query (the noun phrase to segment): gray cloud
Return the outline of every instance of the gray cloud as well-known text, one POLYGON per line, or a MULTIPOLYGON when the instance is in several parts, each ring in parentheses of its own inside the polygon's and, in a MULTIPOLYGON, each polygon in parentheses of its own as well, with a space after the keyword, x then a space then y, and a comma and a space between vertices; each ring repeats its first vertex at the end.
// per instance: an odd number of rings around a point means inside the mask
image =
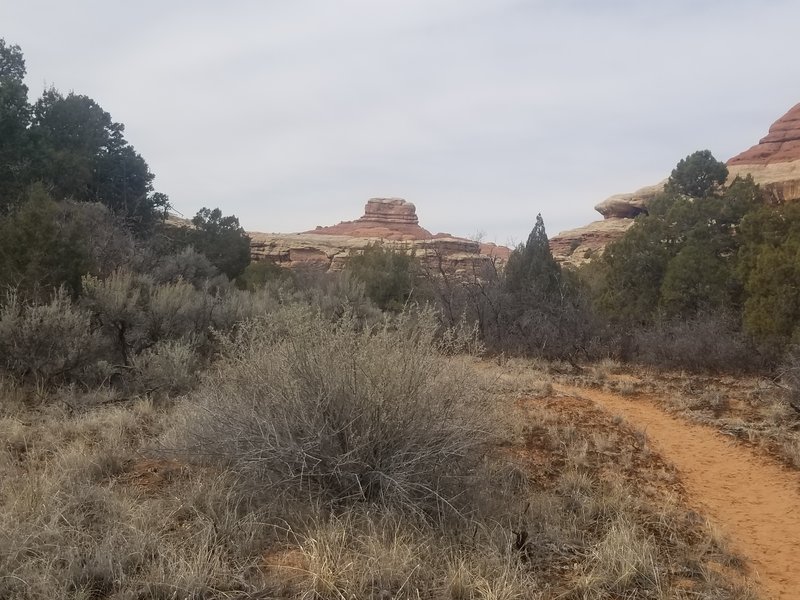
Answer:
POLYGON ((24 47, 32 96, 46 84, 90 95, 127 127, 127 136, 157 173, 156 185, 188 216, 202 206, 219 206, 252 230, 293 231, 356 217, 367 197, 393 194, 415 202, 425 227, 465 235, 480 231, 500 243, 525 239, 537 212, 543 212, 550 234, 600 218, 591 207, 608 195, 652 183, 667 175, 678 159, 697 149, 708 148, 723 160, 755 143, 771 122, 800 100, 795 27, 800 18, 797 2, 680 0, 664 3, 635 1, 363 0, 272 2, 146 2, 135 3, 31 1, 0 5, 1 36, 24 47))

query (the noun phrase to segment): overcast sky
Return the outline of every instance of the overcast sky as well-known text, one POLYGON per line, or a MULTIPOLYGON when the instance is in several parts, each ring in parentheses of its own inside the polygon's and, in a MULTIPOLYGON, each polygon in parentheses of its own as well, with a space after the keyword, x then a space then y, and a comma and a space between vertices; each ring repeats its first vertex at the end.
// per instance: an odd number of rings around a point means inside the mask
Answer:
POLYGON ((237 215, 247 230, 294 232, 358 217, 370 196, 399 196, 416 203, 422 226, 459 235, 484 234, 484 239, 504 243, 524 241, 540 211, 551 234, 601 218, 592 207, 607 196, 657 182, 685 155, 706 147, 723 161, 754 144, 774 121, 800 100, 800 3, 796 0, 433 0, 137 1, 74 1, 0 0, 0 37, 23 48, 32 100, 47 86, 88 95, 126 126, 126 137, 151 165, 157 190, 167 193, 176 209, 189 217, 204 205, 237 215))

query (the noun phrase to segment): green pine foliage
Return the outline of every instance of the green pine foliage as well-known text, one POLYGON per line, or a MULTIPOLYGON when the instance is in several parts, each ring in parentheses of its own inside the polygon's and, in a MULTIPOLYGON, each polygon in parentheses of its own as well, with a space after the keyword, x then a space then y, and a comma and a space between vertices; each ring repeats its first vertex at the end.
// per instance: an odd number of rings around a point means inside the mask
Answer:
POLYGON ((667 184, 665 192, 651 202, 647 214, 638 216, 634 225, 622 239, 607 248, 602 260, 606 277, 599 295, 599 303, 612 318, 623 322, 648 325, 662 318, 689 318, 703 311, 714 310, 737 313, 741 308, 743 286, 737 271, 737 258, 743 240, 736 232, 744 216, 760 205, 760 191, 751 179, 737 179, 728 188, 720 189, 720 181, 727 172, 725 165, 714 160, 706 150, 689 156, 678 164, 667 184))
POLYGON ((389 248, 381 244, 371 244, 360 254, 355 254, 349 258, 346 271, 358 280, 364 283, 367 297, 383 310, 396 312, 402 310, 412 297, 417 267, 413 252, 401 249, 389 248))
POLYGON ((740 232, 743 246, 739 256, 738 273, 744 283, 746 294, 743 313, 744 323, 747 331, 759 338, 767 340, 781 348, 800 339, 800 290, 797 285, 800 280, 800 205, 790 204, 776 207, 765 206, 750 214, 743 220, 740 232))
POLYGON ((591 320, 583 302, 584 296, 578 279, 568 272, 563 271, 552 255, 542 217, 540 213, 526 243, 517 247, 509 258, 502 283, 502 292, 496 300, 496 319, 498 326, 490 343, 495 349, 550 358, 572 358, 585 348, 591 327, 591 320))
POLYGON ((189 243, 199 252, 205 255, 218 270, 232 280, 241 274, 250 263, 250 239, 240 225, 238 218, 234 216, 224 216, 219 208, 210 209, 203 207, 192 220, 195 229, 186 230, 189 243))
POLYGON ((219 209, 202 209, 193 220, 193 227, 181 230, 161 223, 169 206, 168 196, 153 189, 153 176, 145 160, 124 138, 124 127, 91 98, 72 92, 66 95, 51 87, 36 101, 30 104, 24 80, 26 69, 21 49, 0 39, 0 288, 12 288, 24 298, 43 299, 62 286, 74 296, 80 294, 82 276, 105 277, 119 267, 140 269, 156 276, 188 278, 197 286, 211 279, 237 278, 250 262, 249 240, 235 216, 223 216, 219 209), (197 254, 186 254, 190 246, 197 254))

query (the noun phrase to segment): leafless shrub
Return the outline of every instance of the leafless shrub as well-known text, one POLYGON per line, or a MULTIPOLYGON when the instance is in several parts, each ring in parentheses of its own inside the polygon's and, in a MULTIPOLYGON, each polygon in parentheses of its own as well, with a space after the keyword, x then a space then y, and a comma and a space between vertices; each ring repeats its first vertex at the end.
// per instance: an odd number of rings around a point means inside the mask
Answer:
POLYGON ((468 322, 465 315, 461 315, 463 316, 453 325, 449 327, 444 327, 437 342, 437 347, 440 353, 447 355, 466 354, 472 356, 479 356, 483 354, 485 350, 485 346, 482 342, 477 322, 468 322))
POLYGON ((13 291, 7 295, 5 303, 0 310, 0 366, 16 377, 47 385, 68 379, 75 375, 95 358, 99 339, 91 330, 89 313, 74 305, 65 290, 61 288, 55 292, 49 302, 41 304, 21 302, 13 291))
POLYGON ((185 432, 188 450, 230 465, 253 488, 319 499, 330 505, 363 501, 406 507, 413 511, 436 512, 461 504, 490 428, 489 407, 467 375, 447 363, 436 352, 433 321, 425 317, 403 315, 363 330, 347 319, 332 323, 309 309, 290 307, 282 312, 244 326, 226 346, 227 359, 194 396, 185 432))
POLYGON ((633 360, 663 368, 677 368, 691 371, 744 372, 756 369, 761 365, 758 355, 735 325, 727 316, 708 313, 702 313, 690 319, 659 322, 649 328, 636 331, 633 336, 633 360))

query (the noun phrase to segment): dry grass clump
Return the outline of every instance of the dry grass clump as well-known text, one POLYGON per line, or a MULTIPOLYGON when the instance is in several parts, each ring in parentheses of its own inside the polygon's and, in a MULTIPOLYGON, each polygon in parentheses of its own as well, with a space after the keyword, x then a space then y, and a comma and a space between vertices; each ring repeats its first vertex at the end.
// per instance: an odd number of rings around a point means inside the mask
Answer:
POLYGON ((125 406, 113 406, 74 413, 56 402, 32 409, 21 409, 15 417, 0 417, 0 516, 0 598, 19 600, 64 600, 114 598, 176 599, 181 598, 232 598, 243 591, 254 592, 263 586, 263 574, 252 568, 268 534, 259 511, 245 510, 230 491, 233 485, 229 474, 175 469, 169 478, 150 477, 160 462, 142 460, 138 453, 166 427, 169 416, 144 399, 125 406))
POLYGON ((462 365, 444 360, 436 351, 435 324, 426 316, 403 315, 374 327, 360 328, 350 319, 331 323, 312 311, 294 307, 244 326, 227 344, 227 357, 186 405, 186 422, 176 433, 175 445, 185 444, 186 452, 233 470, 244 485, 271 496, 289 496, 331 505, 375 502, 432 514, 462 509, 492 427, 490 406, 462 365))
POLYGON ((273 592, 280 591, 288 597, 331 599, 352 598, 416 598, 423 597, 456 599, 529 598, 539 587, 535 573, 511 549, 513 540, 509 531, 500 527, 478 524, 462 539, 450 532, 438 532, 425 525, 393 512, 374 513, 356 510, 343 515, 314 520, 293 548, 268 554, 267 560, 273 579, 273 592))

